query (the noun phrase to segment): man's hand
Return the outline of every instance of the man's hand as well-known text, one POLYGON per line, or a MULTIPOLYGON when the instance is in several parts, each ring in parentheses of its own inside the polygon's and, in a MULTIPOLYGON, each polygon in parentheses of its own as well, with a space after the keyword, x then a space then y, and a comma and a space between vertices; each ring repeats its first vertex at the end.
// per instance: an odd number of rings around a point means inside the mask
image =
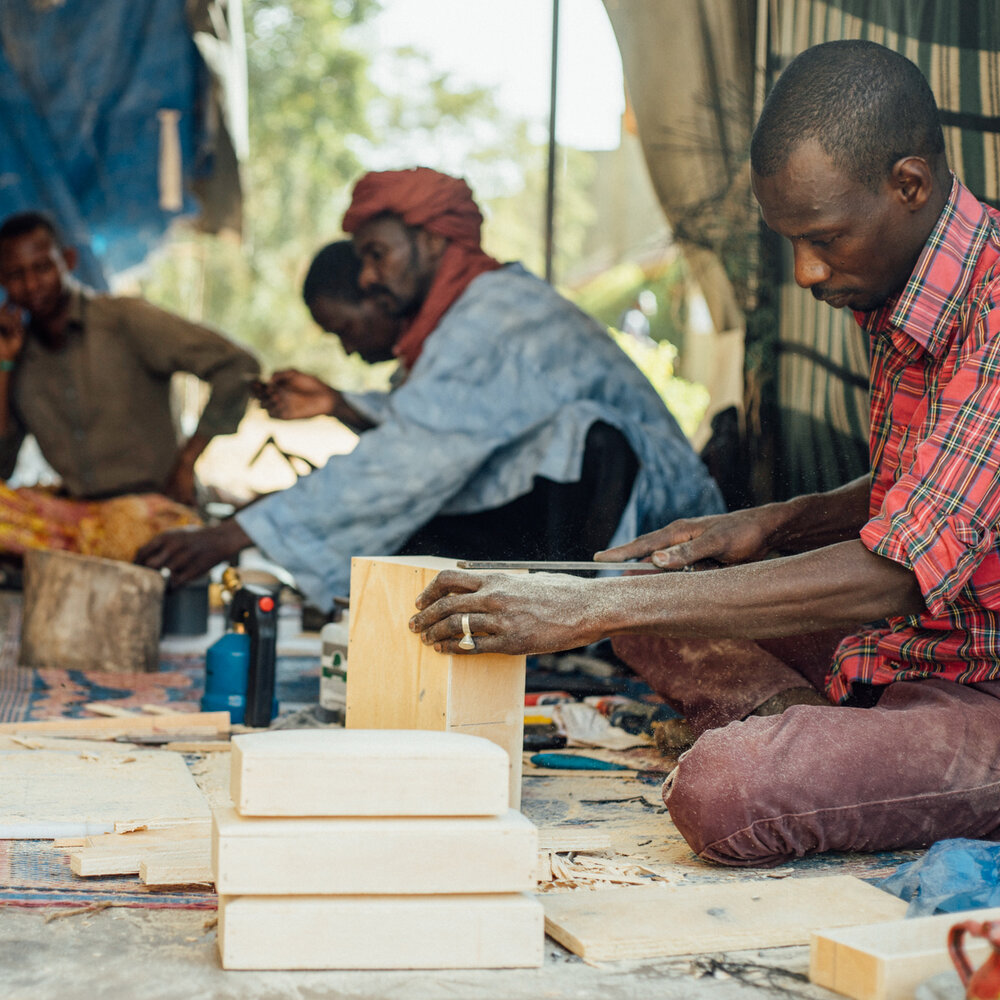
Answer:
POLYGON ((285 420, 300 419, 332 414, 340 396, 337 391, 316 377, 293 369, 286 369, 275 373, 268 382, 261 385, 254 393, 272 418, 285 420))
POLYGON ((417 598, 416 605, 420 611, 409 621, 410 629, 421 634, 424 644, 432 644, 437 651, 453 654, 469 652, 519 654, 530 654, 569 649, 595 641, 603 636, 591 607, 596 581, 560 574, 487 574, 446 570, 438 575, 417 598), (458 644, 463 637, 462 616, 469 614, 469 628, 475 638, 476 650, 463 650, 458 644))
POLYGON ((251 545, 252 541, 235 520, 230 518, 217 525, 206 528, 184 528, 163 532, 138 550, 134 562, 156 569, 170 569, 170 586, 179 586, 203 576, 216 565, 232 558, 241 550, 251 545))
POLYGON ((761 507, 725 514, 677 520, 666 526, 623 545, 594 554, 597 561, 623 561, 631 559, 649 559, 661 569, 675 570, 705 562, 727 565, 758 561, 772 553, 770 539, 775 526, 772 507, 761 507))
POLYGON ((25 335, 22 310, 9 302, 5 302, 0 308, 0 360, 7 361, 15 361, 24 343, 25 335))

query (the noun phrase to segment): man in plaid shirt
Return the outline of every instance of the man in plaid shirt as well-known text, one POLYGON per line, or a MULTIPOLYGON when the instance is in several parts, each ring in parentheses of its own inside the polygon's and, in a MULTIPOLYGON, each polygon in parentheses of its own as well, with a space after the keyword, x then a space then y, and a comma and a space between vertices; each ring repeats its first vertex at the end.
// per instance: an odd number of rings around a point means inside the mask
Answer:
POLYGON ((700 857, 731 865, 772 865, 816 851, 917 848, 949 836, 1000 839, 1000 223, 949 171, 937 108, 927 82, 913 63, 874 42, 844 41, 814 46, 791 62, 767 100, 751 144, 752 183, 765 223, 791 243, 796 282, 833 307, 852 309, 871 339, 871 475, 836 490, 729 514, 680 521, 599 556, 612 560, 649 557, 665 570, 714 565, 704 572, 652 574, 594 580, 561 576, 503 577, 443 572, 422 596, 411 627, 440 649, 457 654, 465 614, 480 652, 538 652, 570 648, 613 634, 616 648, 665 698, 683 711, 697 740, 669 779, 663 795, 677 826, 700 857))

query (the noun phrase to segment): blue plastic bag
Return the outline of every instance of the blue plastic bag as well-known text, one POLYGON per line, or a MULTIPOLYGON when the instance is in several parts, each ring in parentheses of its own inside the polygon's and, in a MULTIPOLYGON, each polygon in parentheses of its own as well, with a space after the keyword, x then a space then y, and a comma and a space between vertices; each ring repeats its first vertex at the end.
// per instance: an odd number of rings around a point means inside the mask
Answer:
POLYGON ((1000 906, 1000 843, 960 838, 935 842, 921 859, 899 866, 895 873, 877 883, 879 887, 909 902, 908 917, 1000 906))

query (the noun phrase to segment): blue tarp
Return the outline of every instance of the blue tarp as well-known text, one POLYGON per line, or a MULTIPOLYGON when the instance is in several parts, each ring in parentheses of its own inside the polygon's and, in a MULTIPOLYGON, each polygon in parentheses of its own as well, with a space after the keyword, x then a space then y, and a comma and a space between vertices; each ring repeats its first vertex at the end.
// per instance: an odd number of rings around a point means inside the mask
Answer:
POLYGON ((81 251, 80 277, 96 287, 105 287, 107 277, 140 263, 158 243, 172 219, 199 210, 189 185, 199 172, 211 168, 204 155, 201 131, 204 96, 211 80, 194 43, 182 0, 1 0, 0 17, 0 217, 32 207, 50 212, 62 228, 65 239, 81 251), (161 125, 159 111, 180 111, 176 126, 184 193, 178 209, 165 211, 160 204, 161 125))

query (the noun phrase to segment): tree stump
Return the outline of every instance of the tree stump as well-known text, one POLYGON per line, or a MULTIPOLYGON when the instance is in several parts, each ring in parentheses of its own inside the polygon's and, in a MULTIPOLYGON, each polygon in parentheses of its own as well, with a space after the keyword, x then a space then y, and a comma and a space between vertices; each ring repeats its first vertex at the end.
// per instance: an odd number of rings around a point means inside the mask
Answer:
POLYGON ((23 666, 94 670, 154 672, 159 668, 159 646, 165 582, 160 572, 124 562, 56 551, 28 551, 24 567, 24 605, 19 664, 23 666))

